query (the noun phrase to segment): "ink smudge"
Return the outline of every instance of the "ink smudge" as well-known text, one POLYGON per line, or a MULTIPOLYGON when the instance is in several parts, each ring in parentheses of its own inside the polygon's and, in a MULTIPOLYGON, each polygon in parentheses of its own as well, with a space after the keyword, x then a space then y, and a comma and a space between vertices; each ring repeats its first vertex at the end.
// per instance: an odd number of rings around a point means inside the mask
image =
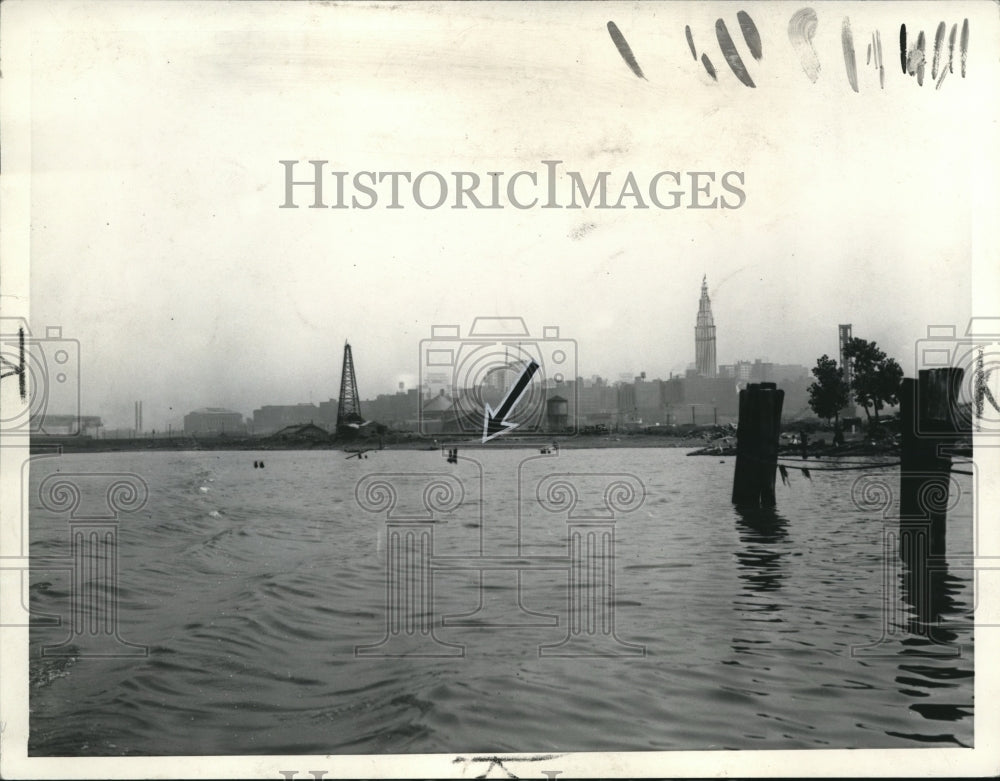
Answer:
POLYGON ((868 45, 868 56, 866 64, 873 65, 879 75, 879 80, 880 88, 884 90, 884 69, 883 65, 880 33, 877 29, 872 35, 870 43, 868 45))
POLYGON ((920 54, 915 45, 908 53, 907 62, 907 72, 910 76, 915 75, 917 67, 917 61, 920 54))
POLYGON ((715 81, 717 81, 717 74, 715 69, 711 61, 706 54, 703 53, 701 59, 702 63, 710 77, 715 81))
POLYGON ((506 761, 519 762, 531 762, 548 761, 561 758, 561 754, 539 754, 526 757, 521 756, 509 757, 493 756, 457 757, 452 760, 453 764, 458 763, 489 763, 484 773, 476 778, 488 778, 494 767, 505 772, 508 778, 519 778, 502 763, 506 761))
POLYGON ((940 61, 941 49, 944 39, 946 27, 945 22, 943 21, 938 24, 935 36, 931 75, 932 79, 936 80, 940 61))
POLYGON ((629 44, 613 21, 608 21, 607 28, 612 40, 622 58, 635 75, 640 78, 646 79, 634 56, 629 44))
POLYGON ((884 90, 884 81, 885 73, 883 63, 882 50, 880 32, 876 29, 876 60, 879 74, 880 88, 884 90))
POLYGON ((945 77, 949 72, 949 68, 942 68, 941 75, 937 82, 935 89, 940 89, 945 77))
POLYGON ((957 33, 957 23, 952 26, 949 36, 949 57, 948 68, 949 72, 953 72, 953 63, 954 51, 957 33))
POLYGON ((849 17, 845 17, 842 26, 842 45, 848 80, 854 92, 859 92, 857 77, 855 54, 852 32, 851 31, 849 17))
POLYGON ((751 88, 755 88, 755 84, 746 70, 743 62, 726 27, 725 23, 721 18, 716 21, 717 38, 724 56, 730 67, 739 80, 745 85, 751 88))
POLYGON ((906 45, 907 41, 906 28, 905 24, 901 24, 900 31, 900 55, 902 71, 905 75, 908 71, 907 52, 906 45))
POLYGON ((695 61, 697 62, 698 58, 690 26, 686 24, 685 29, 685 34, 690 50, 695 61))
POLYGON ((745 40, 753 58, 758 61, 762 59, 762 45, 759 32, 751 17, 746 12, 741 10, 736 14, 745 40))
POLYGON ((925 38, 924 33, 922 29, 918 36, 916 47, 919 52, 919 57, 916 66, 916 70, 918 85, 922 87, 926 61, 925 50, 925 38))
POLYGON ((814 9, 807 7, 799 10, 790 18, 788 28, 788 37, 799 56, 801 66, 809 79, 815 83, 818 77, 820 66, 819 60, 812 42, 816 32, 818 22, 818 18, 814 9))
POLYGON ((961 55, 961 75, 964 79, 966 75, 966 61, 968 48, 969 32, 969 23, 967 17, 963 22, 960 47, 961 55))

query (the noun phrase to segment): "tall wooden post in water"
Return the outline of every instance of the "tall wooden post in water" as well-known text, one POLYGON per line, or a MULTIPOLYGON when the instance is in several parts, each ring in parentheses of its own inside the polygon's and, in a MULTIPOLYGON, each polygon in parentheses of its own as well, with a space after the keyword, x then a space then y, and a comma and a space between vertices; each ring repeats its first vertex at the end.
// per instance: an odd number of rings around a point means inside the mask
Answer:
POLYGON ((783 403, 784 391, 778 389, 775 383, 751 384, 739 393, 739 416, 737 434, 737 454, 733 485, 732 502, 740 507, 767 508, 775 507, 775 485, 781 413, 783 403))
POLYGON ((900 395, 901 455, 900 488, 900 552, 922 546, 929 555, 943 556, 945 552, 946 520, 950 482, 951 454, 948 448, 964 427, 957 407, 963 372, 961 368, 920 370, 918 379, 903 378, 900 395))

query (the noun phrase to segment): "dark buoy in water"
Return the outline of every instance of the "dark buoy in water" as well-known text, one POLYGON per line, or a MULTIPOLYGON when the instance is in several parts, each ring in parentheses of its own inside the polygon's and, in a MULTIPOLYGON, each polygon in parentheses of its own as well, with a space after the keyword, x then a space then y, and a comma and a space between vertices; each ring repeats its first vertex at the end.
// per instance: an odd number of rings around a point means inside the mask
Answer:
POLYGON ((259 463, 259 468, 263 469, 265 466, 264 462, 261 460, 259 463))
POLYGON ((258 467, 258 462, 256 459, 253 463, 253 468, 257 469, 258 467))

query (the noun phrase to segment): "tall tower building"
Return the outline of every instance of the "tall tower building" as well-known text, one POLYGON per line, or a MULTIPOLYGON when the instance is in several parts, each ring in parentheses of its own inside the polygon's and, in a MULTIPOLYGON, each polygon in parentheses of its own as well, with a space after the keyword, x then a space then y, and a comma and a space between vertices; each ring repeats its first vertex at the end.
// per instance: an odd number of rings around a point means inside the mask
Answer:
POLYGON ((839 364, 843 372, 845 380, 850 388, 852 379, 852 367, 850 362, 845 358, 845 348, 852 338, 852 324, 841 324, 838 326, 839 344, 839 364))
POLYGON ((843 377, 851 391, 851 395, 847 404, 840 412, 842 417, 854 417, 857 413, 857 408, 853 401, 853 369, 852 362, 846 358, 844 353, 847 345, 852 340, 852 324, 839 324, 838 328, 839 344, 839 365, 843 372, 843 377))
POLYGON ((705 377, 713 378, 717 377, 716 350, 716 337, 715 328, 707 285, 707 275, 703 280, 695 331, 696 353, 696 369, 698 374, 705 377))

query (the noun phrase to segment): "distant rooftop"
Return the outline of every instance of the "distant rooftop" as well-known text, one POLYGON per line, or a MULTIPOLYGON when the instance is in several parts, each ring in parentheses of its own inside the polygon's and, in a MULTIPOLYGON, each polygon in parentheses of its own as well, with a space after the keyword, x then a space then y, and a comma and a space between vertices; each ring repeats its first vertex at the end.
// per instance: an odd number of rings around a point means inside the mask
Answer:
POLYGON ((305 424, 297 424, 288 426, 270 435, 270 439, 282 439, 295 438, 320 439, 324 440, 329 439, 330 435, 327 431, 316 425, 311 423, 305 424))
POLYGON ((432 399, 423 406, 423 410, 426 412, 442 412, 451 409, 453 405, 452 401, 448 398, 442 395, 438 395, 432 399))
POLYGON ((234 414, 241 415, 243 414, 229 409, 216 407, 205 407, 194 410, 191 414, 234 414))

